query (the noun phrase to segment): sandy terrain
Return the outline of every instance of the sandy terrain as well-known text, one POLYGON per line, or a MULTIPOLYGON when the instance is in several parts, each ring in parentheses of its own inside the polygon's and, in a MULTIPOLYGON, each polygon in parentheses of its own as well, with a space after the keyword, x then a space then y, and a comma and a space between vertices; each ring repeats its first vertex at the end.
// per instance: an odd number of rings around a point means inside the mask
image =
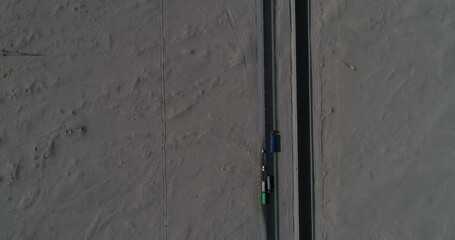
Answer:
POLYGON ((254 1, 188 1, 166 0, 163 8, 158 0, 144 1, 98 0, 36 1, 0 0, 0 46, 6 50, 45 54, 42 56, 0 56, 0 239, 258 239, 264 233, 259 197, 261 117, 262 112, 258 99, 258 74, 256 5, 254 1))
POLYGON ((316 142, 317 186, 316 193, 317 239, 414 239, 453 239, 455 235, 455 215, 454 166, 455 71, 455 30, 455 7, 453 1, 406 0, 402 1, 345 1, 326 0, 313 2, 313 22, 314 92, 319 94, 315 104, 316 117, 315 130, 320 141, 316 142))

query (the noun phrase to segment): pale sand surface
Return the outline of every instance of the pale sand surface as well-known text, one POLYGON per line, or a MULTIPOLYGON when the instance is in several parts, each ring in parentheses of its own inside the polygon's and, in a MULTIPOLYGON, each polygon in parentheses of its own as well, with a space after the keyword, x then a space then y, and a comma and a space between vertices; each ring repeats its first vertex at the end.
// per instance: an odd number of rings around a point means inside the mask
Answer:
POLYGON ((41 56, 0 57, 0 226, 0 239, 164 239, 167 233, 168 239, 260 239, 264 231, 259 194, 261 125, 262 108, 259 104, 256 5, 254 1, 188 1, 166 0, 163 12, 159 0, 143 1, 102 0, 98 1, 0 1, 0 48, 46 54, 41 56), (163 102, 162 77, 165 84, 165 110, 163 102))
POLYGON ((312 33, 314 74, 316 151, 316 193, 317 239, 331 240, 364 239, 453 239, 455 235, 455 192, 453 187, 455 166, 454 160, 455 132, 455 44, 455 6, 453 1, 406 0, 402 1, 329 1, 313 1, 313 29, 312 33))

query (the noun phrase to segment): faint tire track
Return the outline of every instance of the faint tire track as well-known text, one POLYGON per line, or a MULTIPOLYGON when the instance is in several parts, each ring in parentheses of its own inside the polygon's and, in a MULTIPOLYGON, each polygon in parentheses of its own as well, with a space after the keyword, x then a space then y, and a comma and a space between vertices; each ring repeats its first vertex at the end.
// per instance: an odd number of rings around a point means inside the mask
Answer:
POLYGON ((167 173, 166 150, 166 102, 165 87, 164 56, 164 43, 165 45, 164 36, 164 0, 160 0, 160 24, 161 46, 161 52, 160 50, 161 58, 161 73, 162 95, 162 153, 163 175, 163 189, 164 221, 164 239, 168 240, 167 239, 168 232, 167 231, 167 173))
POLYGON ((230 9, 226 9, 225 12, 226 15, 229 23, 230 29, 232 33, 233 34, 241 52, 243 61, 244 68, 247 69, 246 60, 245 50, 242 45, 240 41, 237 26, 234 18, 232 15, 232 11, 231 13, 230 9))

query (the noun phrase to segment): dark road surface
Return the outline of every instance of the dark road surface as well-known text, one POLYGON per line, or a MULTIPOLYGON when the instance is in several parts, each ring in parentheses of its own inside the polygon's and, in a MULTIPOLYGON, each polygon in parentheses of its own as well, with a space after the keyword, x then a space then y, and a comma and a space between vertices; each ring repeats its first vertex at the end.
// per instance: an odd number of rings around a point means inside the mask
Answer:
POLYGON ((276 77, 275 46, 275 0, 263 0, 263 22, 264 44, 264 125, 264 146, 263 162, 265 166, 263 173, 263 181, 267 182, 267 177, 272 177, 272 190, 268 192, 268 199, 267 203, 264 207, 267 237, 268 240, 278 239, 279 234, 278 223, 278 192, 277 159, 278 157, 276 153, 272 153, 269 142, 270 142, 270 132, 276 130, 276 77))

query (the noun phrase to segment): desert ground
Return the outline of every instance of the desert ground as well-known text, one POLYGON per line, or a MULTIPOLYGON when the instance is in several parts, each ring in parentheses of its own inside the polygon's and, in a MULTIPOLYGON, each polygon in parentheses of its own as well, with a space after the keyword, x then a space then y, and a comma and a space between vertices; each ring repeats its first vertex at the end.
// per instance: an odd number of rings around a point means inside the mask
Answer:
MULTIPOLYGON (((0 0, 0 195, 0 240, 55 239, 93 240, 126 239, 265 239, 264 218, 260 204, 261 150, 263 126, 262 0, 224 0, 64 0, 0 0)), ((371 239, 453 239, 455 235, 455 192, 450 184, 454 181, 455 65, 455 6, 452 0, 351 1, 341 0, 311 0, 311 51, 312 67, 315 240, 371 239)), ((282 142, 279 164, 280 238, 289 240, 296 236, 296 184, 295 100, 294 29, 292 23, 292 0, 277 0, 276 20, 277 105, 282 142)))
POLYGON ((264 230, 260 201, 260 147, 262 135, 257 46, 258 37, 256 1, 214 1, 142 0, 132 1, 110 0, 28 1, 6 0, 0 2, 0 41, 3 55, 0 59, 0 206, 0 239, 262 239, 264 230))
POLYGON ((455 192, 453 188, 455 168, 454 160, 455 132, 455 71, 455 2, 450 0, 354 1, 313 1, 312 12, 312 43, 314 110, 316 194, 316 239, 332 240, 363 239, 453 239, 455 235, 455 192))

